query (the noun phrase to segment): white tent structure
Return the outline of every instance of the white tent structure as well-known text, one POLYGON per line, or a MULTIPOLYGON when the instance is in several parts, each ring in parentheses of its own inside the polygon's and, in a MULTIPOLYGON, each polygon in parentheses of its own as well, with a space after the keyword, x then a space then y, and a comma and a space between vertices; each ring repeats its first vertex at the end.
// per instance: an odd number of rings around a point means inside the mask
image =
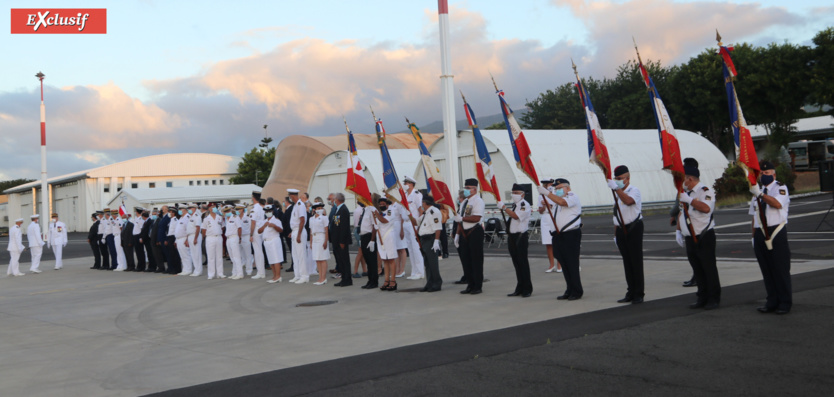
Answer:
POLYGON ((125 189, 108 202, 109 208, 118 208, 123 202, 129 213, 136 207, 142 207, 150 210, 154 207, 177 203, 208 202, 222 202, 226 201, 243 202, 250 202, 253 191, 262 191, 259 186, 252 184, 238 185, 202 186, 192 186, 174 187, 165 189, 147 188, 125 189))

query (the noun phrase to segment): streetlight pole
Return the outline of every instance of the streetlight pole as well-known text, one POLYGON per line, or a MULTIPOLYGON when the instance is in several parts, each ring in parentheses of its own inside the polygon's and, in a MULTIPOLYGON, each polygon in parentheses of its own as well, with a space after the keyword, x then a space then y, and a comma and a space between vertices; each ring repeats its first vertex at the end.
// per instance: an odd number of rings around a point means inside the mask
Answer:
POLYGON ((40 95, 41 99, 40 110, 41 153, 41 208, 40 215, 41 230, 45 231, 51 214, 49 214, 49 198, 47 178, 46 142, 45 115, 45 109, 43 91, 43 81, 45 76, 46 75, 39 71, 39 73, 35 75, 40 81, 40 95))
POLYGON ((255 170, 256 185, 260 186, 259 185, 259 182, 258 175, 261 171, 259 170, 255 170))

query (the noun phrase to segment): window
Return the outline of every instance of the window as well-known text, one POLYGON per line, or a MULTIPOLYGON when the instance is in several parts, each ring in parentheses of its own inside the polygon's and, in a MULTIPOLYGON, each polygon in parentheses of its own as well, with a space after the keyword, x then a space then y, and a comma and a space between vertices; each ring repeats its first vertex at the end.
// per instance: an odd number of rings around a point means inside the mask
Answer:
POLYGON ((166 187, 173 187, 173 182, 169 181, 167 182, 166 183, 166 187))
POLYGON ((217 184, 217 180, 212 180, 212 185, 216 185, 217 184))
POLYGON ((197 183, 198 186, 200 186, 202 182, 203 181, 198 180, 197 183))
POLYGON ((209 181, 207 180, 205 180, 204 183, 204 185, 209 185, 209 181))
POLYGON ((132 183, 131 186, 132 189, 134 189, 138 188, 138 183, 132 183))
POLYGON ((221 185, 225 184, 224 183, 224 180, 220 180, 219 183, 221 185))
POLYGON ((149 184, 149 188, 155 188, 155 184, 154 182, 150 182, 149 184))
POLYGON ((189 186, 193 186, 194 185, 194 181, 189 181, 189 186))
POLYGON ((122 190, 123 186, 122 184, 118 184, 117 187, 117 192, 120 192, 122 190))
POLYGON ((104 193, 109 193, 110 191, 109 187, 104 187, 103 190, 104 193))

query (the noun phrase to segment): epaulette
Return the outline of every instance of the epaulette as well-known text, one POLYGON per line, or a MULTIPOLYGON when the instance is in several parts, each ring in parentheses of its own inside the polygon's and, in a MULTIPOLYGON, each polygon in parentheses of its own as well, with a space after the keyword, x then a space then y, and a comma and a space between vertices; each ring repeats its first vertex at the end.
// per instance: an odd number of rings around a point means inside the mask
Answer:
POLYGON ((784 185, 782 182, 776 181, 777 185, 781 186, 785 186, 784 185))
POLYGON ((708 191, 709 189, 709 187, 705 186, 703 186, 702 189, 704 191, 708 191))

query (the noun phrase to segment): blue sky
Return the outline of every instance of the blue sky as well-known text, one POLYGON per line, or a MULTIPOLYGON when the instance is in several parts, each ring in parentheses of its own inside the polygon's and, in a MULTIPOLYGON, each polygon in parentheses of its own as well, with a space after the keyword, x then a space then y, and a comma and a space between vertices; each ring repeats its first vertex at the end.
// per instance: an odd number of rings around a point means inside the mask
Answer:
MULTIPOLYGON (((356 131, 371 132, 365 109, 370 102, 380 109, 383 119, 399 120, 404 113, 421 125, 440 119, 436 1, 240 1, 145 1, 38 1, 6 1, 6 8, 88 7, 109 9, 107 35, 9 35, 9 11, 0 13, 0 19, 7 28, 1 35, 0 85, 0 179, 38 176, 38 137, 29 135, 37 125, 36 71, 47 74, 47 111, 51 176, 153 153, 199 151, 237 155, 256 145, 264 124, 272 124, 271 135, 278 140, 289 134, 338 135, 343 113, 356 131)), ((487 115, 499 112, 486 71, 493 71, 514 106, 570 79, 569 58, 577 59, 582 75, 612 75, 617 66, 633 57, 629 36, 636 35, 643 55, 672 65, 714 44, 712 31, 718 27, 728 42, 746 41, 760 44, 775 41, 809 44, 810 38, 834 19, 834 8, 827 1, 675 1, 671 0, 583 1, 577 0, 451 1, 453 70, 457 88, 463 89, 478 114, 487 115)), ((395 132, 405 127, 394 124, 386 128, 395 132)), ((464 118, 457 102, 457 118, 464 118)))

